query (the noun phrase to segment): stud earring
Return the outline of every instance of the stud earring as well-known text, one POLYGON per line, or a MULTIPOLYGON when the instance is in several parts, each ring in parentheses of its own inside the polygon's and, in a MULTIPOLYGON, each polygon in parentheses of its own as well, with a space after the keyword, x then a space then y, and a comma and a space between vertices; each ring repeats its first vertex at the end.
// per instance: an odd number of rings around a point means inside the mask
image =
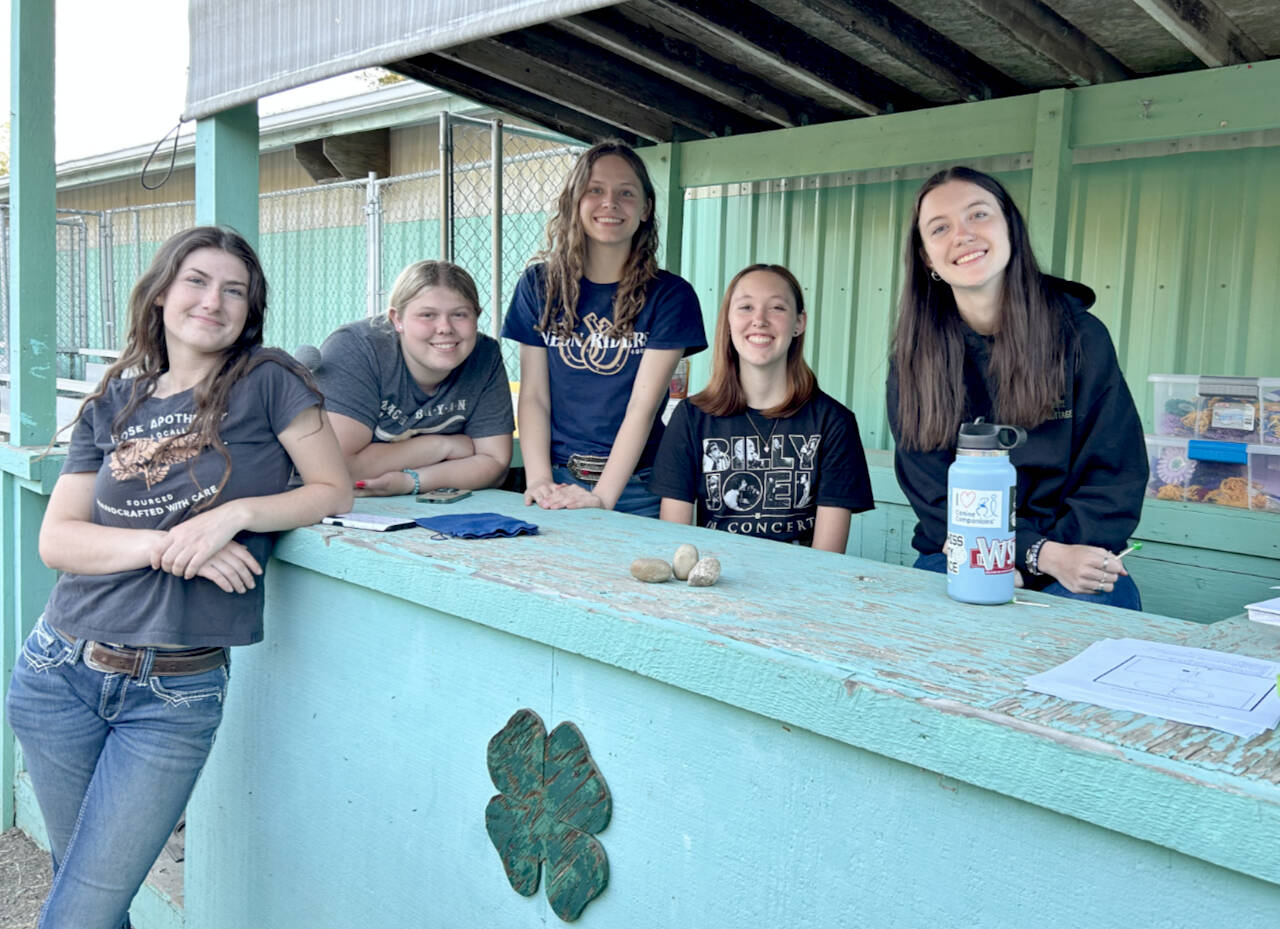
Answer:
POLYGON ((930 272, 930 277, 935 281, 941 281, 942 279, 939 274, 935 270, 931 269, 930 272))

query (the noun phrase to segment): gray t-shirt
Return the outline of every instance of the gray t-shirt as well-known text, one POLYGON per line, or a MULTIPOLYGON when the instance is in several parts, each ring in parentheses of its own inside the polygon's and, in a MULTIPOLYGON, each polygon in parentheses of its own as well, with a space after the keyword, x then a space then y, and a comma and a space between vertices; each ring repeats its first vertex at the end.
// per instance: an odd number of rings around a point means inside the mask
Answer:
POLYGON ((382 318, 358 320, 334 330, 321 347, 322 364, 314 373, 326 400, 327 409, 363 423, 373 431, 373 441, 398 441, 420 434, 465 434, 473 439, 513 433, 514 425, 510 387, 497 341, 480 333, 473 351, 429 396, 418 386, 405 363, 396 333, 382 318))
MULTIPOLYGON (((192 391, 143 401, 116 431, 112 423, 132 391, 132 379, 113 379, 102 397, 88 403, 74 430, 62 474, 96 472, 92 521, 100 525, 136 529, 168 529, 190 516, 193 507, 213 494, 225 470, 225 459, 210 446, 199 450, 182 438, 161 451, 161 439, 186 432, 195 410, 192 391)), ((148 568, 101 575, 61 574, 51 594, 44 617, 55 627, 77 637, 129 645, 166 643, 190 646, 226 646, 250 644, 262 640, 263 577, 245 594, 227 593, 205 578, 184 579, 148 568)), ((220 434, 233 462, 230 475, 218 501, 279 493, 288 488, 293 463, 276 437, 302 412, 320 401, 295 373, 272 361, 262 361, 233 386, 220 434)), ((235 536, 265 569, 275 534, 243 532, 235 536)))

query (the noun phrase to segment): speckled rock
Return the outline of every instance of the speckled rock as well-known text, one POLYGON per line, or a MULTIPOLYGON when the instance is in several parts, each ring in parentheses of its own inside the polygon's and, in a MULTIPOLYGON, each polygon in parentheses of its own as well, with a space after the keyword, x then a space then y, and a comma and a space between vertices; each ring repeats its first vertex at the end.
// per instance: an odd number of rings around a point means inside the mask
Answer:
POLYGON ((706 557, 700 559, 689 572, 687 581, 689 586, 700 587, 708 587, 716 583, 720 576, 721 572, 720 562, 715 557, 706 557))
POLYGON ((693 545, 685 543, 679 546, 675 552, 672 561, 674 576, 680 580, 687 580, 689 573, 699 559, 698 550, 693 545))
POLYGON ((637 579, 645 582, 658 583, 670 580, 672 576, 672 569, 670 564, 662 559, 654 558, 636 558, 630 566, 630 573, 637 579))

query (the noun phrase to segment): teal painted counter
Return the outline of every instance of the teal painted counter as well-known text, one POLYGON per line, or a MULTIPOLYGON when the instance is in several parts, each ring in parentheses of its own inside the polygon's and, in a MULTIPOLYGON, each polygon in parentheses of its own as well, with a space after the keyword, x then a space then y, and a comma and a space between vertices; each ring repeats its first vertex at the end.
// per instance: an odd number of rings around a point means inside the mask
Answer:
POLYGON ((551 727, 567 720, 578 724, 613 794, 613 819, 599 837, 610 859, 610 885, 579 920, 586 926, 1109 926, 1276 925, 1280 918, 1280 742, 1273 732, 1246 743, 1225 734, 1031 694, 1020 683, 1104 637, 1133 636, 1280 659, 1280 632, 1233 620, 1209 626, 1026 595, 1041 605, 970 607, 947 600, 941 577, 891 565, 596 511, 550 512, 523 508, 517 496, 488 490, 447 508, 427 508, 403 498, 360 503, 362 509, 409 513, 499 512, 539 523, 540 536, 478 541, 434 540, 423 530, 381 534, 316 526, 284 537, 269 577, 267 641, 235 652, 226 719, 189 814, 187 927, 514 926, 559 925, 541 890, 529 899, 512 892, 484 829, 484 805, 495 792, 485 765, 485 744, 518 708, 531 707, 551 727), (721 559, 725 575, 715 588, 640 584, 627 574, 633 556, 667 556, 684 540, 721 559))

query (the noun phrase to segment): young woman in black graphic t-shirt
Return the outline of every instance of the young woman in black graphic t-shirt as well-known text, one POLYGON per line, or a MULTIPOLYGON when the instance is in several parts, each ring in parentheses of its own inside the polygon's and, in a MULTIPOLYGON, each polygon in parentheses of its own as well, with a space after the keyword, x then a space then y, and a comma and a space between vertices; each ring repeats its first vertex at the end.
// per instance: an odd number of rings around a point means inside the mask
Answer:
POLYGON ((676 408, 662 441, 649 487, 661 499, 661 519, 843 552, 847 542, 851 514, 873 508, 868 470, 854 414, 818 388, 814 375, 802 356, 807 317, 800 285, 786 267, 757 264, 741 270, 728 285, 717 320, 710 386, 676 408))

